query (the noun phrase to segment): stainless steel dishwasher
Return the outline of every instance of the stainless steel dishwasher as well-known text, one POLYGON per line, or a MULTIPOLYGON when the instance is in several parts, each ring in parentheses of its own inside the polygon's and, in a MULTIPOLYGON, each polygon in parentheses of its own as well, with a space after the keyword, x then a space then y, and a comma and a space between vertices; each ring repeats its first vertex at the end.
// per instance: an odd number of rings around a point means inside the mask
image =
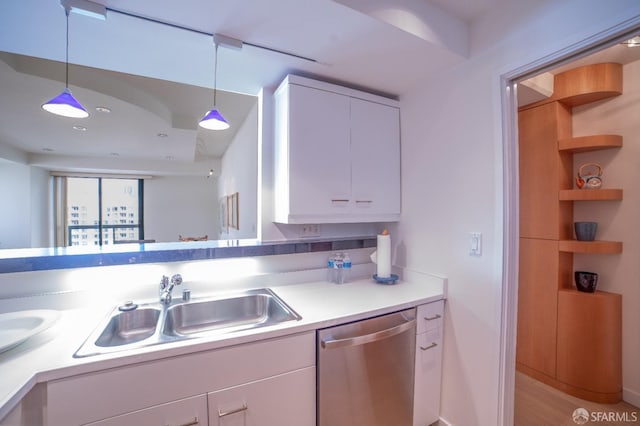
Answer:
POLYGON ((416 309, 412 308, 398 312, 334 327, 319 330, 317 334, 317 345, 318 357, 317 374, 318 397, 317 412, 318 426, 412 426, 416 321, 416 309))

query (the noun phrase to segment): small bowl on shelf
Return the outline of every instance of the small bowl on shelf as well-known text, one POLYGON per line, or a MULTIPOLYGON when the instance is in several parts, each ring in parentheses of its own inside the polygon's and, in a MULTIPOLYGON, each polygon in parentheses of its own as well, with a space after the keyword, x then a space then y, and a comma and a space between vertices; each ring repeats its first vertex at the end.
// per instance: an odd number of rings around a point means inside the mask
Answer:
POLYGON ((575 282, 577 290, 583 292, 591 293, 595 292, 597 284, 598 278, 598 274, 596 273, 584 271, 575 271, 574 274, 575 282))
POLYGON ((595 240, 595 237, 597 229, 597 222, 574 222, 574 228, 577 241, 591 241, 595 240))

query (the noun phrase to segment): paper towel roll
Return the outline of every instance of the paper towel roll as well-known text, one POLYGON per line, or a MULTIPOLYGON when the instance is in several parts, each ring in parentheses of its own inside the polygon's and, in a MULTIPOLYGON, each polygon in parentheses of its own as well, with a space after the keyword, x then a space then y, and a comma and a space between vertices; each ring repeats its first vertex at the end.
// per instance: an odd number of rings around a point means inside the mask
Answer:
POLYGON ((391 246, 390 235, 386 234, 387 235, 377 235, 377 276, 380 278, 389 278, 391 274, 391 246))

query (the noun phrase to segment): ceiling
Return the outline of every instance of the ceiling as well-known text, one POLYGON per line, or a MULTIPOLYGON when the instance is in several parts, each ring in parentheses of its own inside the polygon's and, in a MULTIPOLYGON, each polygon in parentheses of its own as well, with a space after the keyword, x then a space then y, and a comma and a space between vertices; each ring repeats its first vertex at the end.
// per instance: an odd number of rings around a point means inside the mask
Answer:
POLYGON ((14 96, 5 96, 7 88, 25 82, 29 88, 18 92, 30 94, 29 105, 37 115, 13 116, 0 125, 11 124, 18 129, 14 134, 0 134, 0 143, 20 145, 29 133, 29 160, 46 167, 47 158, 77 156, 86 166, 91 158, 100 157, 104 168, 144 159, 148 164, 135 170, 157 173, 219 155, 253 106, 257 95, 264 89, 271 92, 287 74, 292 73, 335 82, 392 97, 400 97, 428 76, 465 61, 469 55, 470 27, 474 21, 506 0, 194 0, 185 3, 172 0, 94 0, 107 8, 105 21, 71 13, 69 20, 69 38, 70 86, 75 96, 89 109, 104 105, 112 108, 109 120, 119 114, 124 121, 110 126, 105 115, 92 111, 83 134, 67 130, 64 137, 55 140, 38 105, 62 91, 64 76, 65 44, 65 16, 59 0, 3 0, 0 4, 0 53, 0 86, 3 92, 0 102, 14 96), (193 124, 212 104, 214 51, 212 36, 215 32, 244 42, 240 51, 221 47, 218 52, 218 107, 233 127, 219 134, 203 133, 193 124), (146 129, 135 130, 132 121, 146 123, 146 129), (110 134, 98 137, 97 128, 110 134), (166 138, 158 138, 158 133, 168 134, 166 138))
POLYGON ((88 120, 62 119, 43 112, 39 106, 64 88, 65 34, 65 14, 59 0, 3 0, 0 5, 0 104, 0 142, 26 152, 30 162, 47 168, 115 170, 161 174, 171 170, 189 170, 189 164, 200 161, 208 171, 206 158, 219 158, 256 102, 256 97, 264 87, 272 91, 288 73, 311 76, 394 97, 410 89, 421 77, 466 60, 469 23, 501 0, 338 0, 242 0, 192 0, 186 4, 172 0, 94 0, 107 8, 105 22, 74 13, 69 16, 69 85, 76 98, 91 112, 88 120), (221 132, 198 130, 197 121, 212 106, 213 98, 214 32, 245 42, 240 50, 218 48, 217 106, 233 127, 221 132), (111 114, 96 112, 95 107, 110 107, 111 114), (145 166, 130 166, 133 161, 146 162, 145 166), (73 130, 73 125, 85 127, 86 131, 73 130))

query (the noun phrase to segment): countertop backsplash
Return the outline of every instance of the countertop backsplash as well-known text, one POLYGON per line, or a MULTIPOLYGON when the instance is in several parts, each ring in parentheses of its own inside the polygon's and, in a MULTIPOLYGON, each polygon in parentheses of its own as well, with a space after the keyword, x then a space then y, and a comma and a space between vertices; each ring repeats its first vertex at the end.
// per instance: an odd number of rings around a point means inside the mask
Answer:
MULTIPOLYGON (((278 286, 325 280, 327 276, 326 261, 331 252, 311 253, 192 261, 110 266, 0 274, 0 313, 29 309, 70 309, 109 305, 114 306, 128 300, 141 301, 154 301, 158 296, 158 285, 163 275, 170 276, 177 273, 181 274, 184 280, 182 285, 174 289, 174 297, 180 297, 183 289, 190 289, 192 297, 241 289, 278 286)), ((364 278, 375 273, 375 267, 369 257, 374 248, 347 250, 353 262, 353 266, 350 279, 364 278)))

